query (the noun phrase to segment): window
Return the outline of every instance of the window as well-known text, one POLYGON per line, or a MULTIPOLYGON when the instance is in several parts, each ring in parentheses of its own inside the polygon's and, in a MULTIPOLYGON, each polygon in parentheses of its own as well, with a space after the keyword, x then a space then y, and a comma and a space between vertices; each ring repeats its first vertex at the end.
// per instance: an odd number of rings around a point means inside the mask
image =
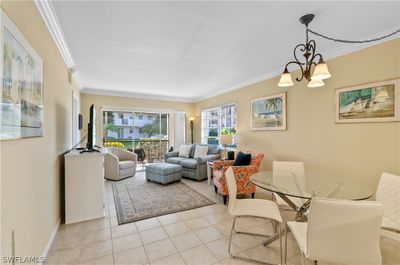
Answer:
POLYGON ((103 111, 103 144, 105 147, 112 146, 129 149, 142 148, 145 150, 147 162, 153 162, 160 161, 164 158, 164 153, 168 151, 169 141, 168 129, 169 123, 169 114, 153 112, 155 113, 138 112, 132 111, 133 112, 107 111, 103 111), (143 120, 143 117, 147 117, 147 120, 143 120))
POLYGON ((233 135, 233 142, 231 147, 236 147, 236 104, 228 104, 213 108, 202 111, 201 115, 202 139, 202 144, 219 144, 218 137, 222 134, 229 134, 233 135))

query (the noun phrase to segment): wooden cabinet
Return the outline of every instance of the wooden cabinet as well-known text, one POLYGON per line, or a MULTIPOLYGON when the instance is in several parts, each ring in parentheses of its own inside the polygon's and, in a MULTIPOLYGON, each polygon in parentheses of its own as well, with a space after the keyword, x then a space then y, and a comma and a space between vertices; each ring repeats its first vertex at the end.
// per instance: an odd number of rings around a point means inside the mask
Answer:
POLYGON ((74 150, 65 155, 65 223, 68 224, 93 219, 103 217, 105 216, 105 189, 104 166, 104 153, 80 153, 74 150))

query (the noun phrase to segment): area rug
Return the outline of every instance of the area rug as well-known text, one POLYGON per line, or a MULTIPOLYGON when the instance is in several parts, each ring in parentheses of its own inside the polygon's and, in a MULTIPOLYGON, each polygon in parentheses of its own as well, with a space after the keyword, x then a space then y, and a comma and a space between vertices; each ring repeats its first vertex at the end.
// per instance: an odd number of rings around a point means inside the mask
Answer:
POLYGON ((165 186, 156 183, 132 179, 129 180, 112 184, 118 223, 123 224, 177 212, 184 211, 209 205, 215 204, 216 203, 200 194, 182 182, 175 182, 165 186))

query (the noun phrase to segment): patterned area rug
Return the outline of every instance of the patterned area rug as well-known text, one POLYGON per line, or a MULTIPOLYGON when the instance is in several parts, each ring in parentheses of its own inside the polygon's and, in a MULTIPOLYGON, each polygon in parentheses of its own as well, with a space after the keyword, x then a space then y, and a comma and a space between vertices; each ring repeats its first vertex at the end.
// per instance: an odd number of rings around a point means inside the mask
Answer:
POLYGON ((188 210, 214 204, 216 203, 200 194, 182 182, 176 182, 165 186, 157 183, 138 180, 132 177, 131 179, 112 184, 118 222, 120 225, 127 223, 141 220, 172 213, 188 210))

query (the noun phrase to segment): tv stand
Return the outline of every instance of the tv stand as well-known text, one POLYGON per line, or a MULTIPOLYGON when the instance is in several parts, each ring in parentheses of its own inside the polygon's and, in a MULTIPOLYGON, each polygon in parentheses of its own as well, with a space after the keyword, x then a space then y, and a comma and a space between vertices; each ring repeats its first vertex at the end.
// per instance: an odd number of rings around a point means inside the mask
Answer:
POLYGON ((65 223, 67 224, 104 217, 105 215, 105 192, 104 188, 105 183, 104 174, 104 152, 88 152, 81 154, 75 150, 65 155, 65 223))
POLYGON ((102 151, 92 148, 86 148, 79 152, 80 154, 85 153, 98 152, 99 153, 102 151))

